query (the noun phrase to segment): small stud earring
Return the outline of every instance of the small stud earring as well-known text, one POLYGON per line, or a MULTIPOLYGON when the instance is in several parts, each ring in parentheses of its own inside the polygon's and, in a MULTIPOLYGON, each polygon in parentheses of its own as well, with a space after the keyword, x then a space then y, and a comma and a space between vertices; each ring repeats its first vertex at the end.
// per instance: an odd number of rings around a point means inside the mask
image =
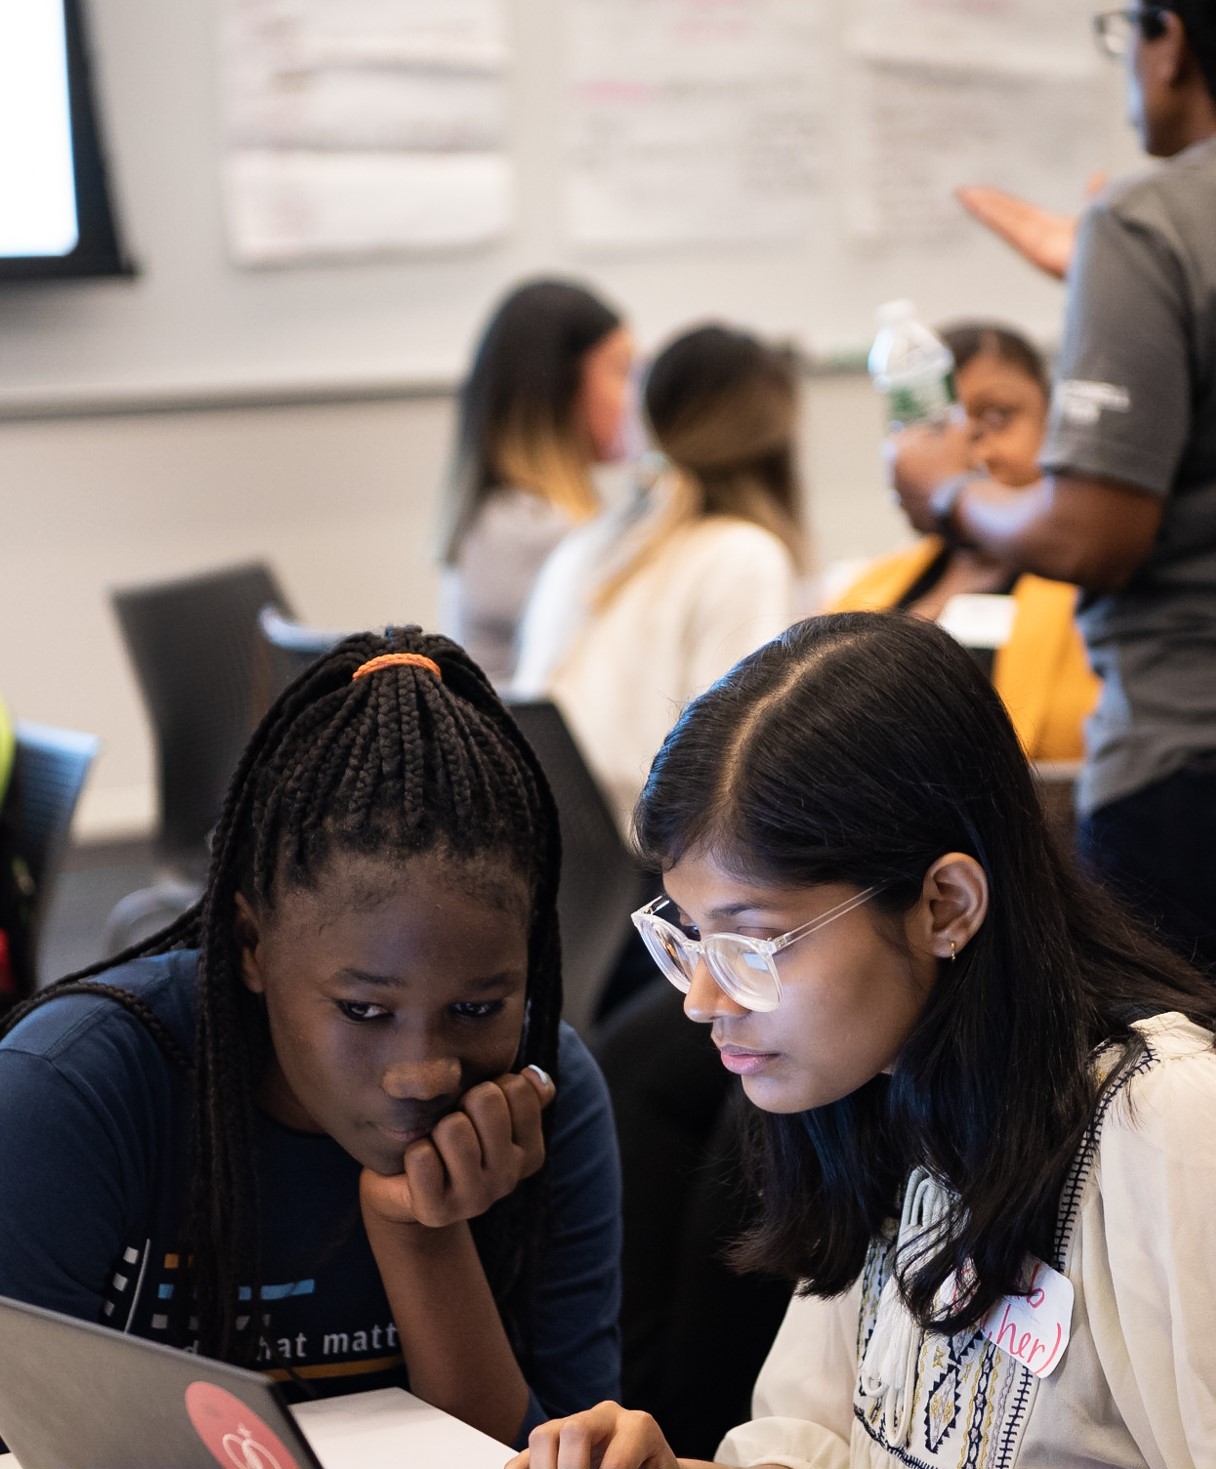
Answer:
POLYGON ((952 939, 950 941, 950 959, 952 963, 957 959, 956 942, 952 939))

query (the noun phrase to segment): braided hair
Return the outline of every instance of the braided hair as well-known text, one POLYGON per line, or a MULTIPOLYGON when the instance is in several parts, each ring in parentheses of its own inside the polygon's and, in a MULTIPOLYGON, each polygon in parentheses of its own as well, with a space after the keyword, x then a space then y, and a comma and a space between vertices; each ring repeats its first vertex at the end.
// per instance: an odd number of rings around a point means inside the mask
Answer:
MULTIPOLYGON (((488 854, 508 858, 528 880, 532 891, 525 1020, 517 1064, 537 1063, 556 1078, 561 989, 556 899, 561 850, 556 809, 537 760, 482 671, 450 640, 410 627, 348 637, 286 688, 255 730, 232 779, 213 839, 207 885, 199 904, 151 939, 42 991, 4 1019, 2 1036, 35 1007, 65 993, 102 994, 140 1018, 172 1063, 188 1064, 172 1037, 137 997, 115 987, 83 981, 129 960, 184 949, 199 950, 197 1020, 191 1069, 194 1085, 190 1188, 183 1244, 190 1280, 199 1349, 206 1355, 253 1364, 259 1351, 260 1303, 259 1197, 254 1138, 256 1092, 272 1050, 263 1002, 243 985, 235 929, 237 894, 269 913, 282 892, 308 887, 337 853, 404 859, 438 850, 460 861, 488 854), (351 677, 362 664, 385 653, 415 653, 439 666, 440 676, 421 665, 395 664, 362 678, 351 677), (237 1303, 241 1286, 252 1287, 254 1307, 237 1303)), ((479 1250, 496 1301, 517 1334, 526 1329, 527 1286, 541 1231, 547 1169, 540 1170, 473 1224, 479 1250)), ((189 1324, 184 1310, 174 1333, 183 1340, 189 1324)))

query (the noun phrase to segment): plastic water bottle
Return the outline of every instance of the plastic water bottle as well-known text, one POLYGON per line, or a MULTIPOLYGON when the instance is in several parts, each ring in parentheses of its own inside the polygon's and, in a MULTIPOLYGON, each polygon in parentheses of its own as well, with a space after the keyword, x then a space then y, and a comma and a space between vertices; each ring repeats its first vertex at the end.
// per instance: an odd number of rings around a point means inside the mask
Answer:
POLYGON ((868 370, 876 387, 887 398, 891 430, 896 431, 915 422, 945 422, 956 400, 953 356, 949 349, 932 331, 917 320, 914 304, 906 299, 883 304, 878 311, 879 328, 868 357, 868 370))

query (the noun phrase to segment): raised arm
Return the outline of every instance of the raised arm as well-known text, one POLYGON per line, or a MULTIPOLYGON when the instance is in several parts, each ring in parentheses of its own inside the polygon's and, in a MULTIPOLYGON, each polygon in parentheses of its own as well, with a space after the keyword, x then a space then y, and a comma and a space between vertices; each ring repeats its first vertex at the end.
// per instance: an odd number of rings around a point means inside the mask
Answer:
POLYGON ((418 1396, 503 1442, 515 1442, 528 1410, 529 1389, 506 1332, 468 1225, 543 1165, 541 1110, 553 1097, 552 1083, 529 1072, 481 1084, 467 1093, 460 1109, 441 1120, 431 1135, 406 1149, 404 1173, 386 1177, 364 1169, 360 1191, 364 1222, 399 1335, 411 1388, 418 1396))
POLYGON ((620 1392, 620 1330, 621 1183, 615 1124, 606 1086, 598 1067, 577 1034, 563 1026, 560 1054, 561 1097, 555 1104, 546 1199, 546 1234, 534 1284, 529 1337, 521 1361, 532 1393, 521 1438, 544 1419, 589 1407, 620 1392))
POLYGON ((427 1145, 413 1144, 400 1179, 363 1175, 364 1217, 393 1311, 413 1392, 505 1442, 522 1444, 530 1430, 546 1418, 584 1408, 619 1391, 620 1175, 610 1103, 600 1072, 576 1033, 563 1025, 560 1052, 561 1095, 555 1102, 545 1193, 545 1236, 530 1286, 529 1321, 520 1357, 511 1344, 486 1280, 468 1222, 541 1164, 540 1114, 554 1091, 532 1071, 472 1089, 462 1111, 440 1122, 427 1145), (504 1116, 495 1092, 505 1094, 510 1119, 504 1116))
MULTIPOLYGON (((1002 190, 986 186, 963 186, 956 190, 956 198, 971 215, 1019 253, 1032 265, 1058 279, 1063 279, 1069 271, 1078 231, 1079 216, 1075 214, 1057 214, 1002 190)), ((1106 174, 1098 172, 1090 176, 1086 191, 1087 197, 1092 198, 1106 185, 1106 174)))

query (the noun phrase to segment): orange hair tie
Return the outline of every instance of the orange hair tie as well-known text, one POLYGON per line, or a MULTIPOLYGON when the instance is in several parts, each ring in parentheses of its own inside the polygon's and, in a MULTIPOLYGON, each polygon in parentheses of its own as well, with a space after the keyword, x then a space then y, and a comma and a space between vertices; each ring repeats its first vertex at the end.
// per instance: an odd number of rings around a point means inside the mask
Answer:
POLYGON ((414 666, 427 669, 442 681, 442 673, 438 664, 430 658, 417 653, 402 652, 379 655, 364 663, 356 669, 352 676, 352 681, 359 678, 393 666, 414 666))

